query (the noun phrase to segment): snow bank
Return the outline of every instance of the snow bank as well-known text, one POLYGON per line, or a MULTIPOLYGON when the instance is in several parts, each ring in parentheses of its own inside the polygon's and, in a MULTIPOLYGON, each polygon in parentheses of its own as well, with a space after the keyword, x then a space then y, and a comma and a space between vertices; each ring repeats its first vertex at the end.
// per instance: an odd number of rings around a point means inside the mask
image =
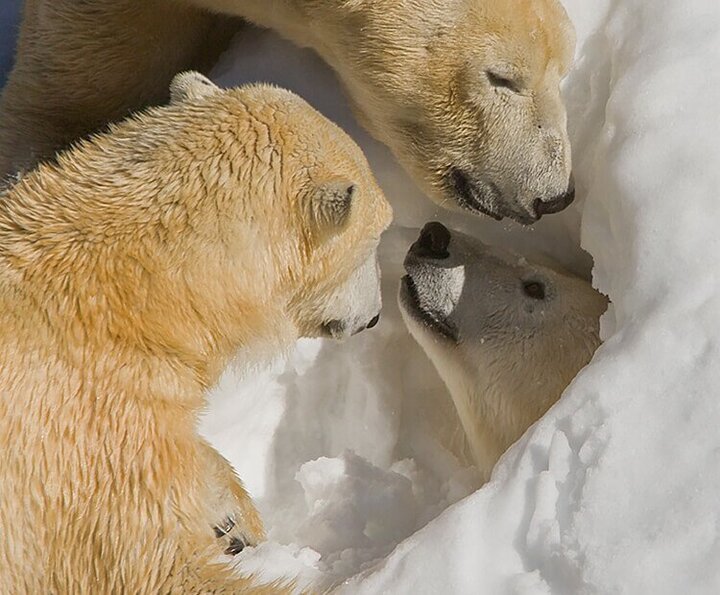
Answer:
POLYGON ((580 201, 570 210, 544 220, 532 230, 438 212, 415 188, 385 151, 356 127, 331 74, 314 57, 264 33, 243 37, 217 67, 216 78, 226 84, 265 79, 294 89, 347 130, 360 142, 396 210, 396 224, 385 236, 382 247, 384 318, 378 328, 342 344, 303 340, 289 357, 240 381, 240 371, 230 369, 216 391, 202 430, 233 462, 257 499, 269 529, 271 542, 241 555, 242 566, 271 576, 297 574, 320 585, 346 581, 341 590, 348 593, 720 593, 719 553, 720 463, 720 277, 717 265, 720 171, 720 71, 720 3, 709 0, 565 0, 579 33, 578 63, 566 87, 580 201), (580 272, 588 266, 577 240, 595 257, 594 281, 614 302, 603 322, 604 345, 564 395, 563 399, 504 456, 488 485, 473 494, 475 479, 458 445, 454 413, 442 384, 403 328, 393 299, 403 253, 423 221, 436 217, 494 243, 532 251, 546 251, 580 272))

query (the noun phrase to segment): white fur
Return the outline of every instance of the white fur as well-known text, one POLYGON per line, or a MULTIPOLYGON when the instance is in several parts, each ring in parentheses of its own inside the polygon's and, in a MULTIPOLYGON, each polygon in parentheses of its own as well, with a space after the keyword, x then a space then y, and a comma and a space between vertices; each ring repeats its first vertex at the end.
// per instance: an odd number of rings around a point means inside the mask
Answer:
POLYGON ((608 302, 586 282, 550 266, 536 264, 510 253, 486 246, 477 240, 453 231, 446 258, 432 258, 409 253, 404 265, 415 288, 401 287, 399 301, 403 318, 410 332, 432 361, 450 391, 476 465, 482 478, 487 479, 497 459, 535 421, 556 401, 575 374, 588 362, 599 342, 598 321, 608 302), (545 299, 532 298, 524 292, 526 282, 541 283, 545 289, 545 299), (447 325, 456 336, 443 335, 433 321, 447 325))

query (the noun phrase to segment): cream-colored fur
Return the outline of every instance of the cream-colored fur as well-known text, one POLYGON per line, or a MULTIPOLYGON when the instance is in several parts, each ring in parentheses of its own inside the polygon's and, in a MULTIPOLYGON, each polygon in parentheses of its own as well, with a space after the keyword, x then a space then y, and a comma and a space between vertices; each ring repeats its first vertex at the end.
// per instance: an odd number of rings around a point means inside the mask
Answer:
POLYGON ((441 205, 529 222, 565 207, 573 197, 570 180, 571 159, 559 83, 571 63, 574 41, 572 26, 558 0, 211 0, 96 0, 87 3, 68 0, 27 0, 16 64, 0 103, 0 177, 28 167, 74 139, 142 105, 164 98, 168 78, 195 59, 193 49, 204 43, 213 22, 203 9, 243 18, 276 30, 300 45, 312 47, 338 72, 360 119, 372 134, 388 145, 422 188, 441 205))
MULTIPOLYGON (((197 434, 197 415, 205 404, 205 392, 236 350, 272 355, 299 336, 328 335, 326 300, 372 257, 391 212, 359 149, 345 134, 289 92, 261 85, 222 92, 194 74, 180 76, 173 87, 173 103, 122 122, 24 176, 0 200, 0 473, 0 593, 208 593, 275 592, 279 586, 253 586, 252 579, 235 576, 222 558, 225 547, 243 547, 222 534, 226 528, 251 544, 262 537, 262 527, 254 507, 228 463, 197 434)), ((355 299, 375 303, 375 290, 355 299)))
POLYGON ((555 402, 576 374, 590 359, 599 344, 599 318, 606 308, 608 301, 584 280, 564 272, 555 265, 539 264, 483 244, 474 238, 430 224, 410 250, 405 261, 407 275, 401 284, 399 302, 408 329, 432 361, 450 392, 466 436, 471 456, 483 480, 487 479, 500 456, 555 402))

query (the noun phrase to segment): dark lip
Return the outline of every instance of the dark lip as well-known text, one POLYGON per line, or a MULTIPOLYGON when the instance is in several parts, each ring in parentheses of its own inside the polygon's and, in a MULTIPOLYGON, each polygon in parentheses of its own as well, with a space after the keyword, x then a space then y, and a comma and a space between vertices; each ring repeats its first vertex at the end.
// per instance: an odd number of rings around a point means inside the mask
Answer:
MULTIPOLYGON (((471 177, 461 169, 451 168, 447 177, 450 186, 456 197, 456 201, 460 207, 471 212, 484 214, 498 221, 506 217, 524 225, 529 225, 536 222, 539 218, 526 213, 521 213, 505 209, 501 211, 494 210, 484 204, 483 197, 487 195, 487 191, 483 192, 477 184, 472 182, 471 177)), ((495 197, 502 195, 496 185, 490 182, 486 186, 495 197)))
POLYGON ((437 314, 424 310, 420 305, 416 287, 414 281, 409 275, 404 275, 401 280, 401 299, 403 304, 417 320, 436 333, 454 342, 458 342, 458 332, 456 327, 451 323, 446 320, 438 318, 437 314))
POLYGON ((452 168, 449 173, 448 178, 452 189, 455 193, 457 198, 457 203, 463 208, 470 211, 487 215, 498 221, 503 219, 504 214, 498 213, 485 206, 481 201, 476 186, 472 184, 468 175, 460 169, 452 168))
POLYGON ((534 208, 538 220, 544 215, 557 213, 565 209, 574 201, 575 195, 575 189, 574 184, 571 184, 567 191, 549 200, 544 201, 539 198, 536 199, 534 203, 534 208))

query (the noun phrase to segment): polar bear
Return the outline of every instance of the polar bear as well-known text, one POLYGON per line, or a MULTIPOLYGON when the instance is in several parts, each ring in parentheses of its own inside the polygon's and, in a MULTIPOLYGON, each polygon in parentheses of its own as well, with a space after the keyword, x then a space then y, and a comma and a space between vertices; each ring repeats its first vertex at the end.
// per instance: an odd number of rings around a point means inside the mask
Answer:
POLYGON ((197 417, 205 402, 205 392, 237 349, 252 357, 274 354, 300 336, 348 336, 376 324, 380 303, 376 248, 392 214, 358 147, 340 130, 291 93, 264 85, 222 91, 195 72, 177 76, 171 87, 172 103, 129 119, 59 155, 55 163, 42 164, 4 192, 0 205, 0 298, 1 302, 0 413, 0 593, 272 592, 272 587, 253 587, 251 579, 235 576, 221 558, 262 537, 262 526, 251 501, 228 463, 197 434, 197 417))
POLYGON ((272 29, 301 46, 311 46, 334 69, 345 86, 358 118, 372 135, 387 145, 423 190, 440 205, 500 219, 507 216, 526 225, 566 207, 574 197, 566 116, 558 85, 572 63, 574 30, 559 0, 419 0, 411 3, 392 0, 286 0, 277 3, 264 0, 102 0, 87 3, 68 0, 26 0, 15 66, 0 101, 0 179, 50 156, 60 147, 148 103, 161 101, 173 73, 218 55, 218 14, 232 15, 272 29))
POLYGON ((466 436, 471 456, 483 481, 488 479, 494 465, 505 450, 556 401, 578 371, 587 364, 599 344, 599 318, 607 307, 607 300, 584 280, 562 271, 552 263, 534 263, 505 251, 485 245, 477 239, 449 230, 437 221, 425 226, 407 254, 404 265, 407 274, 402 278, 398 298, 402 316, 411 334, 432 361, 450 392, 466 436))

